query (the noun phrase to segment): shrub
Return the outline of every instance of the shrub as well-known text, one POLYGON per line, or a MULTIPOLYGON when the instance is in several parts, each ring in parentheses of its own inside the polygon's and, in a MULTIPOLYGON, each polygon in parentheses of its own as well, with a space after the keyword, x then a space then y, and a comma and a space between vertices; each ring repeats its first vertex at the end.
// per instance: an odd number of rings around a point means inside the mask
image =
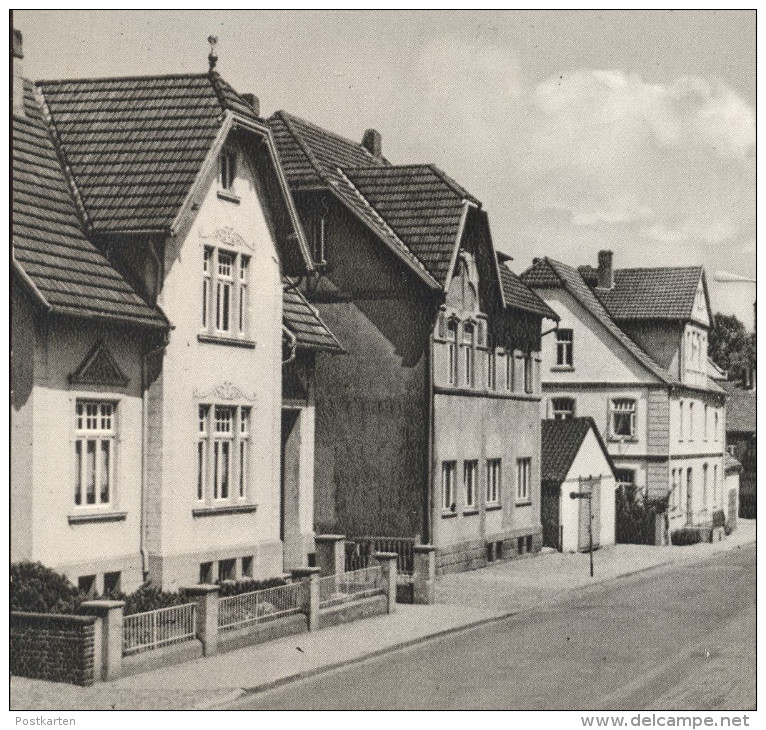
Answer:
POLYGON ((221 586, 219 596, 224 597, 232 596, 264 589, 286 585, 287 581, 281 578, 274 578, 263 580, 258 580, 250 578, 243 578, 238 580, 219 580, 217 584, 221 586))
POLYGON ((125 601, 124 615, 128 615, 167 607, 180 605, 190 602, 184 594, 165 591, 147 581, 134 592, 130 594, 116 594, 107 597, 125 601))
POLYGON ((717 510, 713 512, 712 519, 712 528, 724 527, 726 523, 725 515, 723 510, 717 510))
POLYGON ((675 531, 671 533, 671 543, 677 546, 692 545, 701 542, 701 534, 699 528, 690 528, 686 527, 675 531))
POLYGON ((11 611, 19 611, 49 613, 71 613, 86 597, 63 575, 37 562, 23 561, 11 565, 11 611))
POLYGON ((616 538, 618 543, 649 544, 654 544, 655 536, 655 515, 666 513, 668 504, 668 497, 648 497, 644 492, 640 493, 634 485, 620 487, 616 492, 616 538))
POLYGON ((730 523, 726 523, 724 526, 724 532, 726 536, 728 536, 732 533, 734 529, 732 525, 730 523))

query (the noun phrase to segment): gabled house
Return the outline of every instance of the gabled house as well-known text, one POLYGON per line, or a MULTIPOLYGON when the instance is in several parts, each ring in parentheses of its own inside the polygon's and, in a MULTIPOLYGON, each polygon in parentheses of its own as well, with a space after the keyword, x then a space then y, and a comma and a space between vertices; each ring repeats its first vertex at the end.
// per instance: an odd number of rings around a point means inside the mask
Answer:
POLYGON ((756 391, 734 382, 725 381, 718 383, 727 391, 726 436, 726 450, 731 458, 729 461, 732 471, 736 472, 739 464, 739 515, 744 518, 755 518, 757 510, 757 432, 756 391))
POLYGON ((593 418, 586 416, 564 419, 546 419, 542 421, 542 507, 543 545, 565 552, 582 551, 614 544, 616 539, 615 520, 615 497, 616 483, 613 463, 606 446, 593 418), (573 498, 572 493, 585 496, 573 498))
POLYGON ((14 390, 23 382, 30 395, 14 405, 14 528, 21 535, 11 557, 42 560, 94 590, 117 585, 129 590, 147 577, 166 588, 219 578, 280 575, 286 567, 305 564, 313 548, 313 373, 317 351, 340 351, 340 345, 290 279, 313 271, 309 250, 268 129, 252 99, 238 95, 215 71, 213 58, 209 74, 26 82, 24 106, 14 103, 14 265, 14 390), (23 465, 34 462, 35 468, 26 476, 23 465))
POLYGON ((316 530, 357 537, 387 536, 435 544, 438 570, 442 572, 479 566, 496 557, 539 550, 541 534, 539 504, 539 354, 543 319, 557 316, 497 258, 482 203, 434 165, 392 165, 382 154, 380 134, 368 129, 360 145, 284 112, 278 112, 269 119, 289 185, 310 239, 317 276, 304 291, 349 352, 344 356, 317 363, 316 384, 317 437, 315 479, 316 530))
POLYGON ((561 317, 555 337, 545 340, 542 354, 543 390, 548 418, 591 416, 603 434, 621 486, 633 485, 656 497, 669 496, 670 529, 691 525, 709 525, 715 510, 729 511, 729 501, 724 492, 725 391, 708 376, 707 335, 712 320, 704 272, 701 267, 612 270, 612 252, 599 253, 599 268, 574 268, 549 258, 539 259, 521 276, 561 317))

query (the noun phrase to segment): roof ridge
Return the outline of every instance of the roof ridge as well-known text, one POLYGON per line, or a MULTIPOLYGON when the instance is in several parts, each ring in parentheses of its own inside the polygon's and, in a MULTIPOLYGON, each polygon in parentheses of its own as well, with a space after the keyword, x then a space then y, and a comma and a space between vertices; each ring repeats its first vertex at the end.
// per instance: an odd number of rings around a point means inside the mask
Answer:
POLYGON ((35 85, 39 86, 44 85, 60 85, 72 83, 120 82, 121 81, 155 80, 175 79, 186 78, 204 78, 209 76, 209 72, 204 73, 185 73, 146 75, 117 76, 97 77, 87 77, 60 79, 45 79, 36 81, 35 85))
POLYGON ((437 177, 438 177, 457 194, 473 203, 477 204, 479 208, 483 206, 480 200, 474 196, 458 182, 434 163, 429 163, 428 166, 437 177))
POLYGON ((279 110, 272 116, 280 115, 288 131, 295 141, 306 157, 310 165, 319 178, 328 185, 330 184, 326 179, 326 174, 322 169, 320 164, 313 152, 302 137, 294 128, 291 116, 286 112, 279 110))
MULTIPOLYGON (((284 110, 279 110, 273 115, 280 115, 287 122, 287 117, 291 120, 305 125, 324 134, 331 136, 345 143, 358 148, 372 160, 381 161, 382 158, 378 158, 373 155, 364 146, 361 142, 357 142, 336 132, 327 129, 315 123, 293 114, 284 110)), ((386 166, 390 166, 392 164, 385 160, 386 166)))
MULTIPOLYGON (((696 264, 698 265, 686 266, 668 266, 646 267, 621 267, 613 269, 615 272, 620 271, 681 271, 704 270, 704 264, 696 264)), ((595 266, 590 268, 597 270, 595 266)), ((583 266, 590 266, 586 264, 583 266)))

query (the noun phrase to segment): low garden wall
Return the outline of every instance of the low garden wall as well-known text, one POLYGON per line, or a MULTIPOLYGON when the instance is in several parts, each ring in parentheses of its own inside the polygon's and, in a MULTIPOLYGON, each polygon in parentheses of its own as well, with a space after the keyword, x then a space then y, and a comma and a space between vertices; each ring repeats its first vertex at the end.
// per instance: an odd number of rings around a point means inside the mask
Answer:
POLYGON ((17 612, 12 611, 10 621, 10 672, 14 675, 59 682, 65 682, 83 686, 91 685, 98 676, 97 628, 98 618, 94 616, 80 616, 17 612))

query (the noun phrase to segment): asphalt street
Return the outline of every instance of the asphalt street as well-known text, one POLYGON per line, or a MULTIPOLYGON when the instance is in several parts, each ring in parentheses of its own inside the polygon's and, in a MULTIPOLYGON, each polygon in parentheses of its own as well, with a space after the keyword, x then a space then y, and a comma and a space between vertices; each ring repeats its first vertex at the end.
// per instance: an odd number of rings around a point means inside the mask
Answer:
POLYGON ((755 706, 755 545, 751 545, 690 566, 662 569, 605 584, 576 595, 556 605, 450 635, 339 670, 262 693, 249 694, 232 705, 232 709, 376 710, 395 709, 604 710, 752 710, 755 706))

